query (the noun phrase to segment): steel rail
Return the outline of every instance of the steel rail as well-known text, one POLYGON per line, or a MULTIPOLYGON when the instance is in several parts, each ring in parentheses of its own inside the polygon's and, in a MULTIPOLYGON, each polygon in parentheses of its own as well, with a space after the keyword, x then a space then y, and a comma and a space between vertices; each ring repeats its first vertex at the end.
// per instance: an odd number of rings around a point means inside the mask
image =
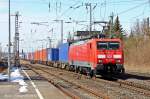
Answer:
MULTIPOLYGON (((46 80, 60 90, 65 94, 73 99, 79 99, 81 98, 73 94, 58 84, 53 81, 52 79, 49 79, 45 77, 44 76, 45 80, 46 80)), ((37 74, 42 76, 43 77, 41 74, 34 69, 30 67, 27 68, 29 68, 37 74)))
POLYGON ((31 69, 33 68, 42 70, 44 72, 58 78, 63 80, 76 86, 77 86, 82 89, 90 93, 91 93, 96 96, 104 99, 109 99, 109 97, 108 96, 103 94, 104 93, 98 92, 89 88, 87 87, 89 86, 84 86, 69 80, 63 78, 58 75, 54 74, 51 73, 45 70, 41 67, 42 68, 38 67, 33 67, 32 65, 28 64, 29 65, 25 65, 32 68, 31 69))

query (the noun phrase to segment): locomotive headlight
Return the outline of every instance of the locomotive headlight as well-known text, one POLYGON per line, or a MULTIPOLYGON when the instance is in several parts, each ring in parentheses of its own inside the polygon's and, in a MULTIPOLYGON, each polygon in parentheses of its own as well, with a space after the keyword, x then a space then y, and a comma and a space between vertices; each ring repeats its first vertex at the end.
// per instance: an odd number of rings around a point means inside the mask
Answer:
POLYGON ((106 55, 98 55, 98 58, 106 58, 106 55))
POLYGON ((122 56, 120 55, 113 55, 114 58, 122 58, 122 56))
POLYGON ((99 63, 102 63, 104 61, 100 60, 99 59, 99 63))

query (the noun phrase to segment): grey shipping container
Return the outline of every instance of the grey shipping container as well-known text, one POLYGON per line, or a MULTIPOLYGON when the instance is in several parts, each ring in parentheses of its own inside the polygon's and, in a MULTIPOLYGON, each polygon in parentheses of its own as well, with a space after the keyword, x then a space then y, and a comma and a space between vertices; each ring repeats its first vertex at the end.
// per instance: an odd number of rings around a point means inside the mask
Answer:
POLYGON ((59 59, 59 49, 57 48, 48 48, 47 51, 47 57, 48 61, 58 61, 59 59))
POLYGON ((69 43, 64 43, 60 45, 59 48, 59 60, 60 62, 67 63, 68 61, 68 57, 69 47, 69 43))

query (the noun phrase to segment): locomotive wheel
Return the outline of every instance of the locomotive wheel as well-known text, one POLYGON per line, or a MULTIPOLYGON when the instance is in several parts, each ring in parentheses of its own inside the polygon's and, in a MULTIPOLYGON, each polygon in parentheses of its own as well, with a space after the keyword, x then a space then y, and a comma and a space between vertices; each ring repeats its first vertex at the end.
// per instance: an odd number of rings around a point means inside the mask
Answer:
POLYGON ((79 67, 75 66, 75 72, 78 73, 79 71, 79 67))
POLYGON ((83 74, 83 70, 82 67, 79 67, 79 73, 82 74, 83 74))
POLYGON ((70 71, 70 66, 66 66, 66 70, 70 71))
POLYGON ((74 71, 74 66, 72 65, 69 66, 69 71, 74 71))
POLYGON ((95 70, 91 70, 89 74, 91 78, 96 77, 96 74, 95 70))
POLYGON ((124 74, 125 74, 125 70, 126 69, 122 68, 121 73, 124 74))

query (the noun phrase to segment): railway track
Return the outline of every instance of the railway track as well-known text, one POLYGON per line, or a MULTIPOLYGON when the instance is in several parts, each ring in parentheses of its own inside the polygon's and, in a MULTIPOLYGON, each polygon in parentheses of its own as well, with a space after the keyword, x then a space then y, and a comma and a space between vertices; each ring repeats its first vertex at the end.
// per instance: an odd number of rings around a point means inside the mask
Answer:
MULTIPOLYGON (((118 84, 118 86, 129 89, 130 90, 132 90, 144 95, 149 96, 150 96, 150 86, 145 85, 140 83, 138 83, 131 81, 124 80, 114 77, 113 78, 113 79, 117 79, 112 81, 101 79, 96 79, 96 81, 101 82, 108 83, 112 85, 116 85, 117 82, 118 84)), ((150 82, 150 80, 149 80, 145 82, 150 82)))
MULTIPOLYGON (((150 96, 150 86, 147 86, 143 84, 133 82, 124 80, 117 78, 114 77, 113 79, 118 79, 114 81, 112 81, 101 79, 97 79, 94 81, 101 81, 101 82, 113 84, 118 83, 119 86, 122 87, 133 90, 134 91, 136 91, 140 93, 145 95, 150 96)), ((84 75, 82 75, 86 77, 85 78, 87 77, 84 75)), ((150 81, 146 81, 149 82, 150 82, 150 81)))
MULTIPOLYGON (((67 90, 55 82, 54 81, 53 79, 49 78, 48 78, 44 76, 45 79, 56 87, 60 90, 65 94, 73 99, 81 99, 79 97, 71 93, 67 90)), ((43 76, 39 71, 34 69, 30 67, 30 69, 36 73, 37 74, 42 76, 43 78, 43 76)))
POLYGON ((112 85, 116 85, 114 84, 118 83, 118 86, 129 89, 130 90, 132 90, 141 94, 148 96, 150 96, 150 85, 149 87, 142 84, 137 83, 129 81, 119 79, 115 81, 109 81, 101 79, 97 79, 97 81, 98 81, 111 84, 112 85))
MULTIPOLYGON (((120 79, 115 81, 111 81, 103 79, 98 79, 98 78, 94 80, 94 82, 97 82, 94 84, 99 86, 101 84, 99 83, 104 83, 109 85, 115 87, 115 86, 121 88, 119 89, 123 88, 125 88, 121 90, 127 89, 133 92, 135 92, 139 94, 143 95, 147 97, 150 97, 150 88, 147 86, 140 84, 132 82, 126 81, 120 79)), ((45 69, 47 72, 54 71, 52 72, 56 71, 60 71, 62 72, 62 75, 66 72, 66 74, 70 75, 70 74, 74 75, 78 75, 77 73, 64 70, 57 68, 50 67, 46 67, 41 65, 41 68, 45 68, 45 69), (47 70, 49 69, 50 71, 47 70)), ((81 76, 83 76, 82 79, 82 81, 84 77, 85 78, 87 79, 87 76, 83 75, 81 76)), ((106 93, 107 95, 104 96, 110 96, 109 95, 109 94, 105 92, 102 91, 102 93, 106 93)), ((93 80, 89 79, 87 80, 93 81, 93 80)), ((60 75, 56 75, 59 76, 61 75, 61 74, 60 72, 60 75)), ((39 66, 40 65, 36 66, 39 67, 39 66)), ((120 95, 117 93, 116 93, 116 94, 120 95)), ((87 88, 86 86, 85 88, 87 88)), ((94 88, 93 90, 95 90, 94 88)), ((106 97, 102 97, 104 98, 106 97)))
POLYGON ((93 99, 93 97, 98 99, 100 98, 105 99, 109 99, 109 98, 108 96, 104 94, 99 91, 91 90, 93 89, 88 88, 88 86, 84 86, 74 82, 75 81, 70 81, 61 77, 58 75, 51 73, 44 68, 36 67, 31 66, 33 65, 26 65, 27 67, 31 69, 38 74, 41 75, 47 80, 58 88, 67 95, 74 99, 86 98, 87 99, 93 99), (76 90, 77 88, 79 93, 79 91, 85 94, 86 91, 86 95, 82 96, 80 93, 80 95, 74 91, 74 93, 70 91, 74 90, 73 89, 69 89, 69 91, 67 87, 67 89, 63 87, 67 85, 66 84, 65 82, 65 85, 61 85, 58 81, 58 78, 61 83, 63 81, 69 83, 69 85, 70 83, 72 87, 73 85, 76 90), (57 83, 56 80, 54 82, 54 78, 55 79, 57 79, 57 83), (50 78, 51 75, 53 78, 50 78), (77 94, 79 95, 76 95, 77 94), (92 96, 89 96, 90 95, 92 96), (90 97, 92 98, 89 98, 90 97))
POLYGON ((149 73, 145 73, 131 72, 127 72, 126 75, 128 78, 136 77, 134 78, 138 79, 143 80, 143 83, 148 83, 149 86, 150 82, 150 74, 149 73))
MULTIPOLYGON (((148 96, 150 96, 150 86, 149 86, 142 84, 130 81, 123 80, 118 78, 114 78, 112 79, 117 79, 112 81, 111 81, 103 79, 95 79, 95 81, 99 82, 108 83, 112 85, 116 85, 116 82, 118 86, 129 89, 130 90, 132 90, 141 94, 148 96)), ((150 83, 150 80, 145 81, 148 82, 150 83)))

